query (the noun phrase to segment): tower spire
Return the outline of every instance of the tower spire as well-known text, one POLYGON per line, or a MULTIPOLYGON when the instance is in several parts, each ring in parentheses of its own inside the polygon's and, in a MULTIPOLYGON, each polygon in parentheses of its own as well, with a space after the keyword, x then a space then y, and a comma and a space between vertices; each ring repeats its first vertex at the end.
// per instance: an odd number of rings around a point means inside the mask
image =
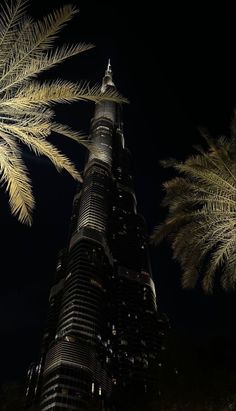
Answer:
POLYGON ((106 71, 106 75, 107 74, 112 76, 112 72, 110 59, 109 57, 106 71))
POLYGON ((112 79, 112 72, 110 58, 108 60, 107 68, 105 72, 105 77, 104 75, 101 88, 101 92, 104 93, 106 90, 108 86, 115 87, 115 86, 112 79))

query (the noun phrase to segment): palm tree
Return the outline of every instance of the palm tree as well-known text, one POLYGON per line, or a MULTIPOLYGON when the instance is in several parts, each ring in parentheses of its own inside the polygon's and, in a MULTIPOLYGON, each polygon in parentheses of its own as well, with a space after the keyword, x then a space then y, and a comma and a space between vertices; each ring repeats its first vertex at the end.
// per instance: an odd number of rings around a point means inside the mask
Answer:
POLYGON ((62 134, 89 148, 89 142, 81 135, 67 126, 54 121, 54 115, 53 106, 57 103, 66 103, 80 100, 96 102, 105 99, 121 102, 123 98, 115 91, 107 91, 102 94, 99 86, 90 87, 88 83, 75 83, 59 79, 53 81, 41 82, 35 80, 39 74, 51 68, 69 58, 80 53, 91 49, 94 45, 84 43, 55 47, 55 41, 60 31, 78 11, 75 7, 68 5, 64 6, 48 15, 41 21, 35 21, 26 15, 26 9, 27 1, 23 0, 5 1, 0 14, 0 179, 9 195, 9 203, 12 214, 17 216, 18 220, 29 225, 32 223, 32 213, 34 205, 31 183, 26 166, 23 161, 21 151, 21 142, 37 155, 46 155, 58 170, 64 169, 77 180, 81 179, 80 175, 70 160, 48 141, 47 137, 53 132, 62 134))
POLYGON ((233 289, 236 281, 236 141, 235 118, 231 127, 231 135, 229 139, 222 137, 213 141, 203 129, 202 133, 208 145, 207 151, 197 146, 197 154, 188 158, 183 162, 172 160, 164 161, 163 166, 172 167, 178 172, 178 176, 164 183, 165 195, 163 202, 163 206, 168 208, 167 216, 164 222, 155 228, 152 237, 152 241, 157 244, 164 238, 169 239, 173 251, 173 255, 180 263, 182 270, 182 284, 184 288, 193 288, 201 278, 203 289, 207 292, 212 292, 217 272, 220 276, 221 284, 225 290, 233 289))

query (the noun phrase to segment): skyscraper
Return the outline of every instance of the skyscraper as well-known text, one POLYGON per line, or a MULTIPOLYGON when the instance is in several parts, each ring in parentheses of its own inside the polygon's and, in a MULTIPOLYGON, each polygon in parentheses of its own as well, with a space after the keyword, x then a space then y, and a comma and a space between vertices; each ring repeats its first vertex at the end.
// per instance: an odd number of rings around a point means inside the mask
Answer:
MULTIPOLYGON (((94 117, 91 122, 91 140, 96 148, 88 157, 84 171, 84 179, 82 187, 76 194, 74 198, 68 244, 59 257, 55 282, 50 291, 48 322, 43 338, 41 360, 31 366, 28 377, 29 383, 27 391, 28 405, 38 403, 39 410, 82 410, 116 411, 125 410, 125 405, 135 395, 138 401, 150 394, 158 393, 158 371, 161 366, 161 353, 163 348, 163 338, 166 322, 157 309, 155 287, 152 279, 147 246, 147 237, 144 220, 137 212, 132 176, 130 154, 124 144, 123 130, 120 106, 113 102, 106 101, 96 104, 94 117)), ((102 92, 114 86, 110 61, 101 85, 102 92)))

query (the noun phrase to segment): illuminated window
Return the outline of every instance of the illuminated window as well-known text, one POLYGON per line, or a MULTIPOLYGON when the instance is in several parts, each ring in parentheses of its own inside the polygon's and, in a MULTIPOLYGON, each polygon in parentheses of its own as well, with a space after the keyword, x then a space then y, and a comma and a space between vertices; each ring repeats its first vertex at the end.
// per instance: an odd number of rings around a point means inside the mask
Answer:
POLYGON ((102 393, 101 388, 100 386, 99 388, 99 395, 100 397, 102 393))
POLYGON ((101 289, 103 289, 103 288, 100 283, 99 283, 95 280, 94 279, 90 279, 90 283, 101 289))
POLYGON ((69 273, 68 274, 65 279, 67 280, 67 279, 71 277, 72 273, 71 272, 69 273))
POLYGON ((91 392, 94 393, 95 386, 94 382, 92 383, 91 392))
POLYGON ((64 340, 70 342, 75 342, 76 340, 77 339, 73 336, 66 336, 65 335, 64 340))
POLYGON ((59 270, 60 269, 62 265, 61 266, 61 262, 59 262, 56 268, 56 270, 59 270))

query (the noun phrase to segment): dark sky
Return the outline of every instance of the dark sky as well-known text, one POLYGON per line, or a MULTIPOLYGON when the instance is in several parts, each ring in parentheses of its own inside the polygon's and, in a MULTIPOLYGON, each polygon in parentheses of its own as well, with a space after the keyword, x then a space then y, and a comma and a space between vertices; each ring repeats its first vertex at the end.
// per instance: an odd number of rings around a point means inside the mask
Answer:
MULTIPOLYGON (((214 135, 227 134, 230 120, 236 103, 236 79, 234 14, 229 5, 215 6, 210 12, 192 3, 190 8, 167 2, 154 11, 153 2, 144 2, 139 6, 136 2, 100 1, 79 0, 80 13, 61 34, 61 39, 66 42, 86 41, 94 43, 96 48, 70 60, 59 67, 50 71, 44 78, 61 77, 74 80, 87 79, 92 83, 101 81, 109 56, 112 64, 115 82, 119 90, 130 99, 130 104, 124 108, 124 123, 126 143, 133 155, 134 174, 139 210, 146 218, 149 232, 163 219, 164 212, 159 205, 163 194, 161 185, 171 174, 160 167, 159 160, 168 157, 176 157, 180 159, 193 152, 192 145, 202 141, 198 131, 198 126, 206 126, 214 135)), ((36 358, 45 319, 50 282, 53 276, 58 249, 65 243, 75 184, 67 174, 58 174, 46 159, 33 157, 26 153, 25 158, 30 169, 37 203, 33 228, 21 226, 9 213, 5 195, 1 194, 1 272, 1 338, 3 359, 1 365, 2 381, 15 380, 24 377, 28 363, 36 358)), ((173 334, 183 347, 191 341, 209 355, 209 347, 213 347, 211 357, 223 360, 226 352, 230 362, 236 361, 231 351, 235 341, 235 295, 218 291, 216 295, 207 298, 200 290, 184 291, 180 288, 180 271, 178 265, 172 262, 169 247, 165 244, 157 249, 151 249, 153 270, 160 310, 166 312, 170 320, 173 334)), ((57 109, 58 118, 78 129, 88 131, 89 121, 93 113, 93 105, 79 103, 57 109)), ((60 146, 82 169, 84 151, 74 144, 54 136, 51 140, 60 146)), ((40 16, 66 1, 50 0, 50 8, 39 2, 29 9, 35 17, 40 16)))

